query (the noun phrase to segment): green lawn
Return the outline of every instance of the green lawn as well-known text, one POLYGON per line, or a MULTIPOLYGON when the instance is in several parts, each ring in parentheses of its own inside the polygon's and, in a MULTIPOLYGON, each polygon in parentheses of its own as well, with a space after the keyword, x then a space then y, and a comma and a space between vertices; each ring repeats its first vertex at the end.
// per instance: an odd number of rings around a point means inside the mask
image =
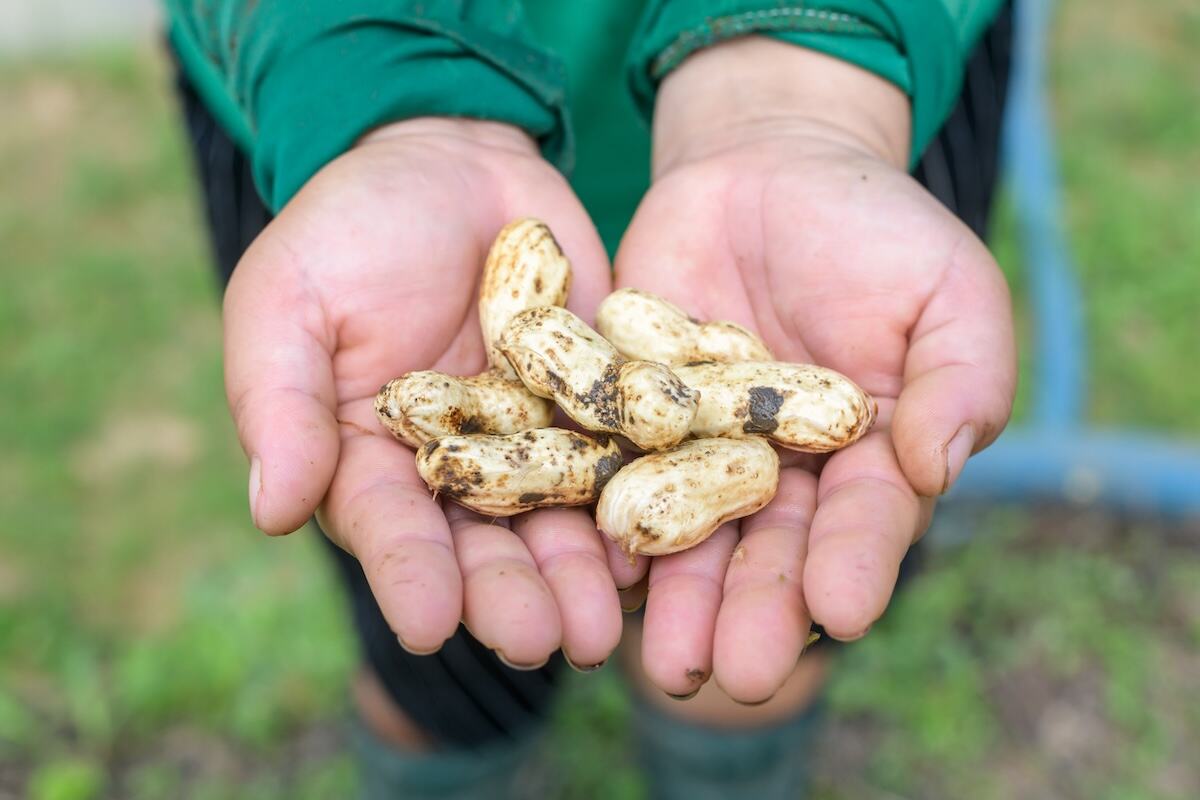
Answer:
MULTIPOLYGON (((0 65, 0 499, 0 799, 345 797, 354 778, 339 748, 345 677, 355 660, 340 601, 310 533, 272 541, 253 532, 245 512, 244 465, 224 409, 220 376, 218 303, 168 78, 158 53, 120 51, 0 65)), ((967 546, 943 547, 868 639, 845 650, 832 687, 835 720, 819 759, 819 797, 829 800, 908 797, 1176 798, 1200 795, 1200 529, 1075 512, 999 509, 978 522, 979 537, 967 546)), ((1058 26, 1054 67, 1070 230, 1087 290, 1095 421, 1156 427, 1200 439, 1200 178, 1200 11, 1191 0, 1070 0, 1058 26)), ((562 797, 641 797, 642 790, 620 736, 628 702, 612 669, 576 682, 563 704, 547 770, 562 797)), ((1002 209, 996 250, 1007 269, 1017 268, 1009 213, 1002 209)))

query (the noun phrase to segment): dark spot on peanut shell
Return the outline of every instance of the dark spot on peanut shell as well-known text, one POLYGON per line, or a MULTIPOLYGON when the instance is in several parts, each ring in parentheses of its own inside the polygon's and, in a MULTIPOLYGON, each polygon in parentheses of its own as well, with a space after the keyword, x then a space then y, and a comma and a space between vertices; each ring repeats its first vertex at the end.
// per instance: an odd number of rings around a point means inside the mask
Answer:
POLYGON ((566 382, 558 374, 551 370, 547 370, 545 374, 546 382, 550 390, 556 395, 564 395, 569 391, 566 382))
POLYGON ((698 398, 698 393, 690 389, 681 381, 673 377, 664 385, 664 392, 669 399, 674 403, 678 405, 687 405, 698 398))
POLYGON ((748 389, 747 413, 748 417, 743 425, 743 432, 754 434, 769 434, 775 431, 778 427, 777 415, 783 403, 784 397, 778 390, 767 386, 756 386, 748 389))
POLYGON ((660 533, 647 526, 643 523, 639 521, 635 526, 635 530, 643 537, 652 541, 656 541, 661 537, 660 533))
POLYGON ((603 374, 592 385, 586 393, 576 395, 576 401, 581 405, 591 409, 597 420, 602 426, 615 430, 620 428, 620 415, 618 407, 616 386, 619 376, 619 368, 617 364, 613 363, 605 367, 603 374))
MULTIPOLYGON (((464 469, 462 463, 452 459, 441 462, 437 467, 434 474, 434 488, 439 492, 453 499, 472 494, 474 488, 481 486, 483 482, 483 476, 479 469, 464 469)), ((453 445, 447 445, 448 450, 453 445)))
POLYGON ((539 503, 546 499, 547 495, 545 493, 537 492, 527 492, 520 495, 518 499, 518 504, 526 505, 539 503))
POLYGON ((594 488, 597 493, 602 490, 612 477, 620 470, 624 463, 623 456, 618 452, 601 457, 597 462, 594 468, 594 488))

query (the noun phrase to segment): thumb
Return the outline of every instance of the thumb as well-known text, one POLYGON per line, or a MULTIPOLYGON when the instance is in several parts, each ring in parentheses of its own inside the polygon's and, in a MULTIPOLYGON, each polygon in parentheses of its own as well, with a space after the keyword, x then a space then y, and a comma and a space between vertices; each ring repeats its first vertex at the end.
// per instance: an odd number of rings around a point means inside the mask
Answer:
POLYGON ((990 444, 1002 431, 1010 416, 1016 380, 1016 361, 1009 292, 1002 274, 983 244, 971 236, 960 245, 945 276, 929 300, 911 334, 905 365, 905 379, 892 422, 892 437, 900 465, 911 485, 924 497, 946 492, 959 476, 969 456, 990 444))
POLYGON ((334 343, 322 324, 324 317, 314 292, 285 268, 290 255, 285 249, 274 246, 269 233, 260 237, 239 263, 227 290, 224 303, 224 346, 226 393, 242 446, 250 461, 249 505, 255 526, 272 535, 292 532, 305 524, 324 497, 336 466, 339 448, 331 358, 334 343))

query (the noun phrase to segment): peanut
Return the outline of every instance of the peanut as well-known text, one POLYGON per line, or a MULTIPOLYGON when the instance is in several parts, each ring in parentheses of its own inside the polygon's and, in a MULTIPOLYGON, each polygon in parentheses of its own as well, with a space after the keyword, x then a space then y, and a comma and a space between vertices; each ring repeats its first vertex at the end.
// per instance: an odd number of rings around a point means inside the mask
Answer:
POLYGON ((775 362, 743 362, 734 364, 701 363, 675 368, 678 375, 689 387, 700 392, 699 407, 691 429, 693 436, 743 438, 764 435, 784 447, 809 453, 824 453, 847 446, 863 436, 875 421, 876 404, 866 393, 846 377, 832 370, 816 366, 775 362))
POLYGON ((546 428, 502 436, 484 435, 447 436, 429 441, 418 450, 416 460, 418 473, 431 489, 479 513, 491 516, 509 516, 539 507, 583 505, 594 501, 608 481, 621 467, 623 459, 616 441, 605 437, 597 438, 558 428, 546 428))
POLYGON ((774 360, 771 352, 755 334, 732 322, 716 321, 704 323, 693 318, 680 308, 651 293, 626 287, 612 293, 599 306, 596 319, 597 329, 624 356, 631 359, 654 361, 673 366, 699 361, 737 362, 774 360))
POLYGON ((701 439, 687 442, 672 450, 646 455, 625 466, 610 480, 601 493, 595 516, 600 530, 616 542, 631 559, 636 555, 665 555, 692 547, 707 539, 722 523, 757 512, 775 496, 779 477, 779 459, 771 445, 761 438, 745 440, 701 439))
POLYGON ((498 346, 529 390, 540 397, 553 398, 567 415, 586 429, 622 435, 643 451, 669 448, 686 437, 696 412, 698 398, 667 367, 653 362, 624 360, 610 344, 572 313, 560 307, 547 306, 520 311, 505 327, 498 346))
POLYGON ((509 223, 500 231, 488 254, 482 275, 478 309, 489 365, 514 381, 516 374, 497 348, 496 343, 504 327, 515 314, 525 309, 540 306, 560 306, 565 304, 571 281, 570 264, 548 227, 537 219, 523 218, 509 223))
POLYGON ((432 371, 410 372, 387 383, 376 396, 375 409, 382 424, 397 438, 415 448, 435 437, 473 433, 506 434, 548 426, 552 423, 553 403, 532 394, 518 381, 505 379, 498 371, 492 370, 476 376, 456 377, 432 371))

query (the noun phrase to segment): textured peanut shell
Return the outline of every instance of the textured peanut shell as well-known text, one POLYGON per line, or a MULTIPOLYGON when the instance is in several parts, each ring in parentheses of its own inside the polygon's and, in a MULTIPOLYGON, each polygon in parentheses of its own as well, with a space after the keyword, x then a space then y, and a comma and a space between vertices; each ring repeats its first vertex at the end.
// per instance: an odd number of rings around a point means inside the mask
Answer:
POLYGON ((550 426, 553 416, 553 403, 530 393, 522 383, 493 371, 470 377, 458 377, 432 371, 418 371, 408 373, 387 383, 376 396, 375 411, 382 424, 397 438, 415 448, 436 437, 473 433, 506 434, 550 426))
POLYGON ((525 309, 540 306, 560 306, 565 304, 571 283, 571 266, 550 230, 544 223, 532 218, 522 218, 509 223, 500 231, 488 254, 482 275, 478 309, 489 365, 509 378, 516 379, 515 373, 499 351, 496 343, 504 327, 515 314, 525 309))
POLYGON ((672 367, 698 361, 734 362, 743 361, 768 361, 774 358, 768 348, 756 335, 735 323, 722 321, 700 322, 675 305, 651 293, 626 287, 612 293, 599 306, 596 319, 597 329, 623 356, 632 359, 655 361, 672 367))
POLYGON ((505 436, 481 435, 448 436, 429 441, 416 452, 417 472, 434 492, 451 498, 463 506, 485 515, 503 517, 542 507, 576 506, 594 502, 607 482, 621 467, 623 459, 616 441, 605 437, 598 438, 558 428, 544 428, 505 436))
POLYGON ((779 459, 773 448, 763 438, 745 439, 703 439, 690 441, 668 451, 646 455, 625 466, 604 487, 596 511, 598 529, 615 541, 631 559, 636 555, 665 555, 693 547, 708 538, 722 523, 757 512, 773 498, 778 487, 779 459))
POLYGON ((771 362, 743 362, 734 364, 700 363, 676 368, 677 375, 690 387, 699 391, 702 398, 691 429, 693 436, 741 438, 764 435, 783 447, 808 453, 825 453, 842 448, 861 438, 873 424, 877 405, 862 389, 840 373, 819 366, 771 362))
POLYGON ((566 414, 586 429, 622 435, 643 451, 669 448, 687 436, 696 412, 698 398, 670 369, 658 363, 624 360, 608 342, 567 309, 549 306, 525 310, 513 317, 501 335, 498 346, 529 390, 538 396, 552 398, 566 414))

